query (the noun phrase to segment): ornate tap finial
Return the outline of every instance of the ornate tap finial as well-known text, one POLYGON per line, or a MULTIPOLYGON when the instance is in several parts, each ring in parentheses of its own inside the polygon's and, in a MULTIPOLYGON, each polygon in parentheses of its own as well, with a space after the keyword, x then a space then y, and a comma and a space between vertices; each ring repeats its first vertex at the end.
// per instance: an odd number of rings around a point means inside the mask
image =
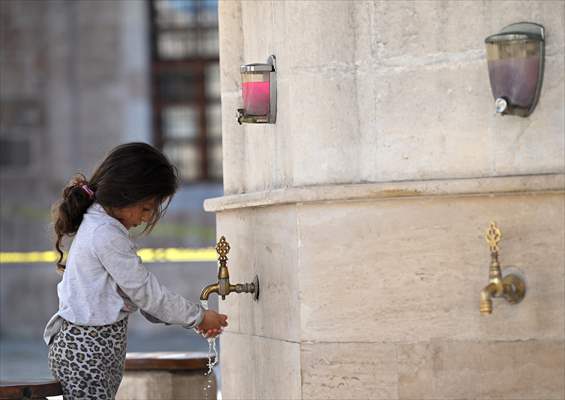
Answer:
POLYGON ((229 253, 230 247, 229 243, 226 240, 224 236, 221 236, 220 240, 216 246, 216 250, 219 256, 218 260, 225 263, 227 260, 227 254, 229 253))
POLYGON ((494 253, 499 251, 498 242, 501 240, 502 236, 501 232, 494 221, 492 221, 489 226, 489 228, 486 233, 485 238, 487 242, 489 245, 491 253, 494 253))

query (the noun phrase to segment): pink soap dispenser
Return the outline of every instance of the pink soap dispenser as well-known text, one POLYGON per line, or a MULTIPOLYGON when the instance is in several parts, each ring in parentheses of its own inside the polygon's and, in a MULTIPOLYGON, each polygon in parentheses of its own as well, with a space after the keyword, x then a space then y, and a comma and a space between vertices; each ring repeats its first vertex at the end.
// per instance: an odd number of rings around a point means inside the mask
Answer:
POLYGON ((274 55, 271 55, 265 64, 258 63, 241 65, 240 70, 242 78, 242 88, 243 108, 238 109, 238 120, 239 124, 246 123, 269 123, 274 124, 276 121, 276 60, 274 55))

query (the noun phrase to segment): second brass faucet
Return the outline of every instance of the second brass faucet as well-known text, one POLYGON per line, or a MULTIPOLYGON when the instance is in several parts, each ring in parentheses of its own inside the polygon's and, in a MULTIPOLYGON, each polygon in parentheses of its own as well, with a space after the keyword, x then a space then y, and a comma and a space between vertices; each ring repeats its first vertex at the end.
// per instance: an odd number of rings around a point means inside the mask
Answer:
POLYGON ((254 299, 258 301, 259 293, 259 285, 258 276, 255 276, 253 283, 231 284, 229 280, 229 273, 227 265, 227 254, 229 253, 230 247, 224 236, 222 236, 216 246, 216 250, 219 256, 218 260, 220 264, 218 272, 218 282, 207 286, 203 289, 200 296, 200 300, 208 300, 211 293, 217 293, 224 301, 226 296, 233 292, 238 293, 249 293, 253 294, 254 299))
POLYGON ((525 297, 526 286, 524 280, 519 276, 515 274, 508 274, 503 278, 498 257, 498 243, 501 239, 502 235, 495 222, 491 222, 486 234, 485 238, 490 248, 491 258, 491 262, 489 270, 489 282, 487 286, 482 289, 480 296, 480 313, 484 315, 492 313, 492 297, 504 297, 510 304, 515 304, 521 301, 525 297))

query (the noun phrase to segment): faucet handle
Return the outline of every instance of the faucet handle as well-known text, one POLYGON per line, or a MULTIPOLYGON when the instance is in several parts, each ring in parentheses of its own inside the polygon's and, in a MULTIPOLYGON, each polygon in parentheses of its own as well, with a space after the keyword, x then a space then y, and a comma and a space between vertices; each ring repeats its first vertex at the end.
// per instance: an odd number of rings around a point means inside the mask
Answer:
POLYGON ((220 240, 217 244, 216 246, 216 250, 219 256, 218 260, 221 262, 226 262, 227 260, 227 254, 229 253, 230 247, 229 243, 226 240, 224 236, 221 236, 220 240))
POLYGON ((491 253, 495 253, 499 251, 498 242, 501 240, 502 236, 500 229, 496 226, 496 222, 492 221, 489 226, 489 228, 486 233, 485 236, 486 241, 489 245, 491 253))

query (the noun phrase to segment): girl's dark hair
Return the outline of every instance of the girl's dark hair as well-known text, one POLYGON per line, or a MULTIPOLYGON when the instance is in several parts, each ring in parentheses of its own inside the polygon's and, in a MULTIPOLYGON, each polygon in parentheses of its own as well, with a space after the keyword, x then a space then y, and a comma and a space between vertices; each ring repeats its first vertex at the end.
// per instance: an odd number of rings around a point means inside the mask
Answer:
POLYGON ((147 223, 143 233, 150 232, 165 212, 178 186, 178 174, 176 169, 160 151, 145 143, 126 143, 118 146, 112 150, 97 168, 89 180, 82 174, 75 175, 64 189, 60 200, 52 206, 55 236, 55 247, 59 255, 57 266, 59 271, 64 271, 62 244, 63 236, 74 236, 79 228, 86 210, 96 201, 110 212, 114 209, 126 207, 150 199, 156 199, 157 208, 154 213, 152 220, 147 223))

